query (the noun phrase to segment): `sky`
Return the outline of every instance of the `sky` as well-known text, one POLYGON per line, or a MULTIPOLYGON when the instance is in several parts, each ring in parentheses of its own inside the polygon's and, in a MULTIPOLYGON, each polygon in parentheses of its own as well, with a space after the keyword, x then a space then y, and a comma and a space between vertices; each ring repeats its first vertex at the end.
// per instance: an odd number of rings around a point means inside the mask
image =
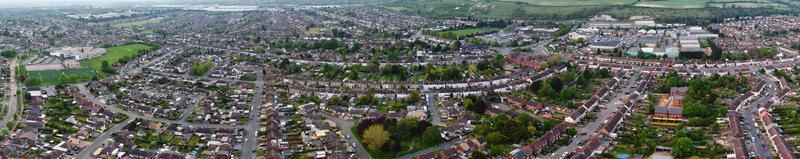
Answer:
POLYGON ((0 0, 0 7, 37 7, 60 6, 77 6, 75 5, 84 6, 100 6, 114 4, 125 3, 129 3, 133 4, 138 3, 166 2, 172 1, 170 0, 0 0))

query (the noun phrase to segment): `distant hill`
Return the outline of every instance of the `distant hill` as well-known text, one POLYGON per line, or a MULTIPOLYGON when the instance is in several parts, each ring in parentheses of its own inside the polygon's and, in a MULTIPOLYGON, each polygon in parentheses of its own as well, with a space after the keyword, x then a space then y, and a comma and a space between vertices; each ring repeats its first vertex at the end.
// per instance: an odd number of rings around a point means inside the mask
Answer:
POLYGON ((702 19, 710 20, 731 16, 740 16, 774 14, 799 13, 800 1, 790 0, 394 0, 380 4, 380 6, 406 13, 438 17, 466 17, 500 19, 539 19, 546 20, 583 19, 599 14, 609 14, 616 17, 624 18, 637 15, 646 15, 653 16, 662 21, 682 21, 696 19, 698 23, 708 22, 702 19))

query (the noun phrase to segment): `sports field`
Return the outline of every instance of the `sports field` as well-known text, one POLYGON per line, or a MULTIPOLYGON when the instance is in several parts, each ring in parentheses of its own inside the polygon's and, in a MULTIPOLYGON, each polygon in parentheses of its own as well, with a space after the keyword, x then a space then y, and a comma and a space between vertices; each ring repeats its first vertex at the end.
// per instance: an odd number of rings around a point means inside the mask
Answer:
POLYGON ((473 35, 496 31, 499 29, 493 28, 484 27, 482 28, 470 28, 462 29, 450 30, 438 32, 438 36, 446 38, 453 39, 467 37, 473 35))
POLYGON ((92 76, 96 76, 99 74, 95 70, 88 68, 82 68, 78 69, 53 70, 43 71, 28 71, 26 74, 26 78, 33 78, 41 80, 41 84, 47 85, 51 85, 63 83, 72 83, 85 82, 91 80, 92 76))
POLYGON ((107 53, 99 57, 87 60, 81 61, 81 66, 85 68, 91 68, 99 72, 101 71, 102 67, 102 61, 108 61, 109 65, 113 66, 113 65, 118 63, 121 58, 128 57, 132 58, 135 56, 144 53, 154 47, 149 45, 143 44, 128 44, 107 48, 107 53))
POLYGON ((154 19, 149 19, 136 21, 126 22, 114 24, 110 25, 115 28, 129 28, 136 27, 153 23, 159 22, 162 19, 160 18, 152 18, 154 19))

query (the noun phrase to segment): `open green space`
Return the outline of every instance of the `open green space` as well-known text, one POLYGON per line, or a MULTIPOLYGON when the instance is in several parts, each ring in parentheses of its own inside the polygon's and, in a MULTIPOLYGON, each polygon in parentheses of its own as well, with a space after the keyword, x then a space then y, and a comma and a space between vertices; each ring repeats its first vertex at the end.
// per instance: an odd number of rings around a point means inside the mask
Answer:
POLYGON ((501 0, 499 1, 518 2, 523 2, 531 5, 550 6, 576 6, 597 5, 620 5, 631 4, 636 2, 636 0, 561 0, 557 1, 551 0, 501 0))
MULTIPOLYGON (((626 12, 632 12, 636 15, 648 15, 653 16, 660 20, 696 18, 697 19, 708 19, 722 17, 752 16, 778 14, 787 12, 795 13, 800 2, 788 0, 666 0, 565 0, 560 1, 538 0, 475 0, 471 1, 453 0, 417 0, 415 1, 398 1, 381 4, 385 8, 411 14, 426 16, 447 18, 458 17, 470 17, 490 19, 526 19, 549 20, 584 20, 593 15, 626 12)), ((624 15, 621 19, 629 17, 624 15)))
POLYGON ((88 68, 82 68, 78 69, 53 70, 41 71, 26 71, 26 85, 50 85, 68 83, 76 83, 89 81, 92 77, 100 75, 94 69, 88 68))
POLYGON ((145 25, 158 22, 162 19, 157 18, 153 18, 153 19, 140 20, 136 21, 127 22, 112 24, 111 26, 115 28, 131 28, 145 25))
POLYGON ((488 27, 483 27, 479 28, 470 28, 458 29, 442 31, 430 32, 427 33, 436 36, 451 39, 461 39, 465 37, 469 37, 477 35, 490 33, 498 30, 500 29, 488 27))
POLYGON ((145 44, 135 43, 137 44, 129 44, 111 47, 107 49, 107 53, 99 57, 87 60, 81 61, 81 67, 87 68, 91 68, 99 72, 103 69, 103 61, 107 61, 109 65, 113 66, 114 65, 120 62, 121 59, 129 59, 144 53, 154 48, 153 46, 145 44))
POLYGON ((644 1, 636 3, 635 6, 642 7, 663 8, 704 8, 708 0, 661 0, 657 1, 644 1))

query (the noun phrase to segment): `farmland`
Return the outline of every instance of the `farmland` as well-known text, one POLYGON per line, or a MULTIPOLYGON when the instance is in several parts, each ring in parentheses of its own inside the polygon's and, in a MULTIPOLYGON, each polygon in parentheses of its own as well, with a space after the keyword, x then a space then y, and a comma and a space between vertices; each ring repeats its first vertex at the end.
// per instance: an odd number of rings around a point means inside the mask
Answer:
POLYGON ((107 61, 109 65, 113 66, 118 63, 122 59, 126 57, 129 58, 139 55, 153 49, 153 46, 145 44, 128 44, 124 45, 116 46, 107 48, 107 53, 99 57, 92 59, 81 61, 81 66, 85 68, 91 68, 98 71, 102 71, 102 65, 103 61, 107 61))

